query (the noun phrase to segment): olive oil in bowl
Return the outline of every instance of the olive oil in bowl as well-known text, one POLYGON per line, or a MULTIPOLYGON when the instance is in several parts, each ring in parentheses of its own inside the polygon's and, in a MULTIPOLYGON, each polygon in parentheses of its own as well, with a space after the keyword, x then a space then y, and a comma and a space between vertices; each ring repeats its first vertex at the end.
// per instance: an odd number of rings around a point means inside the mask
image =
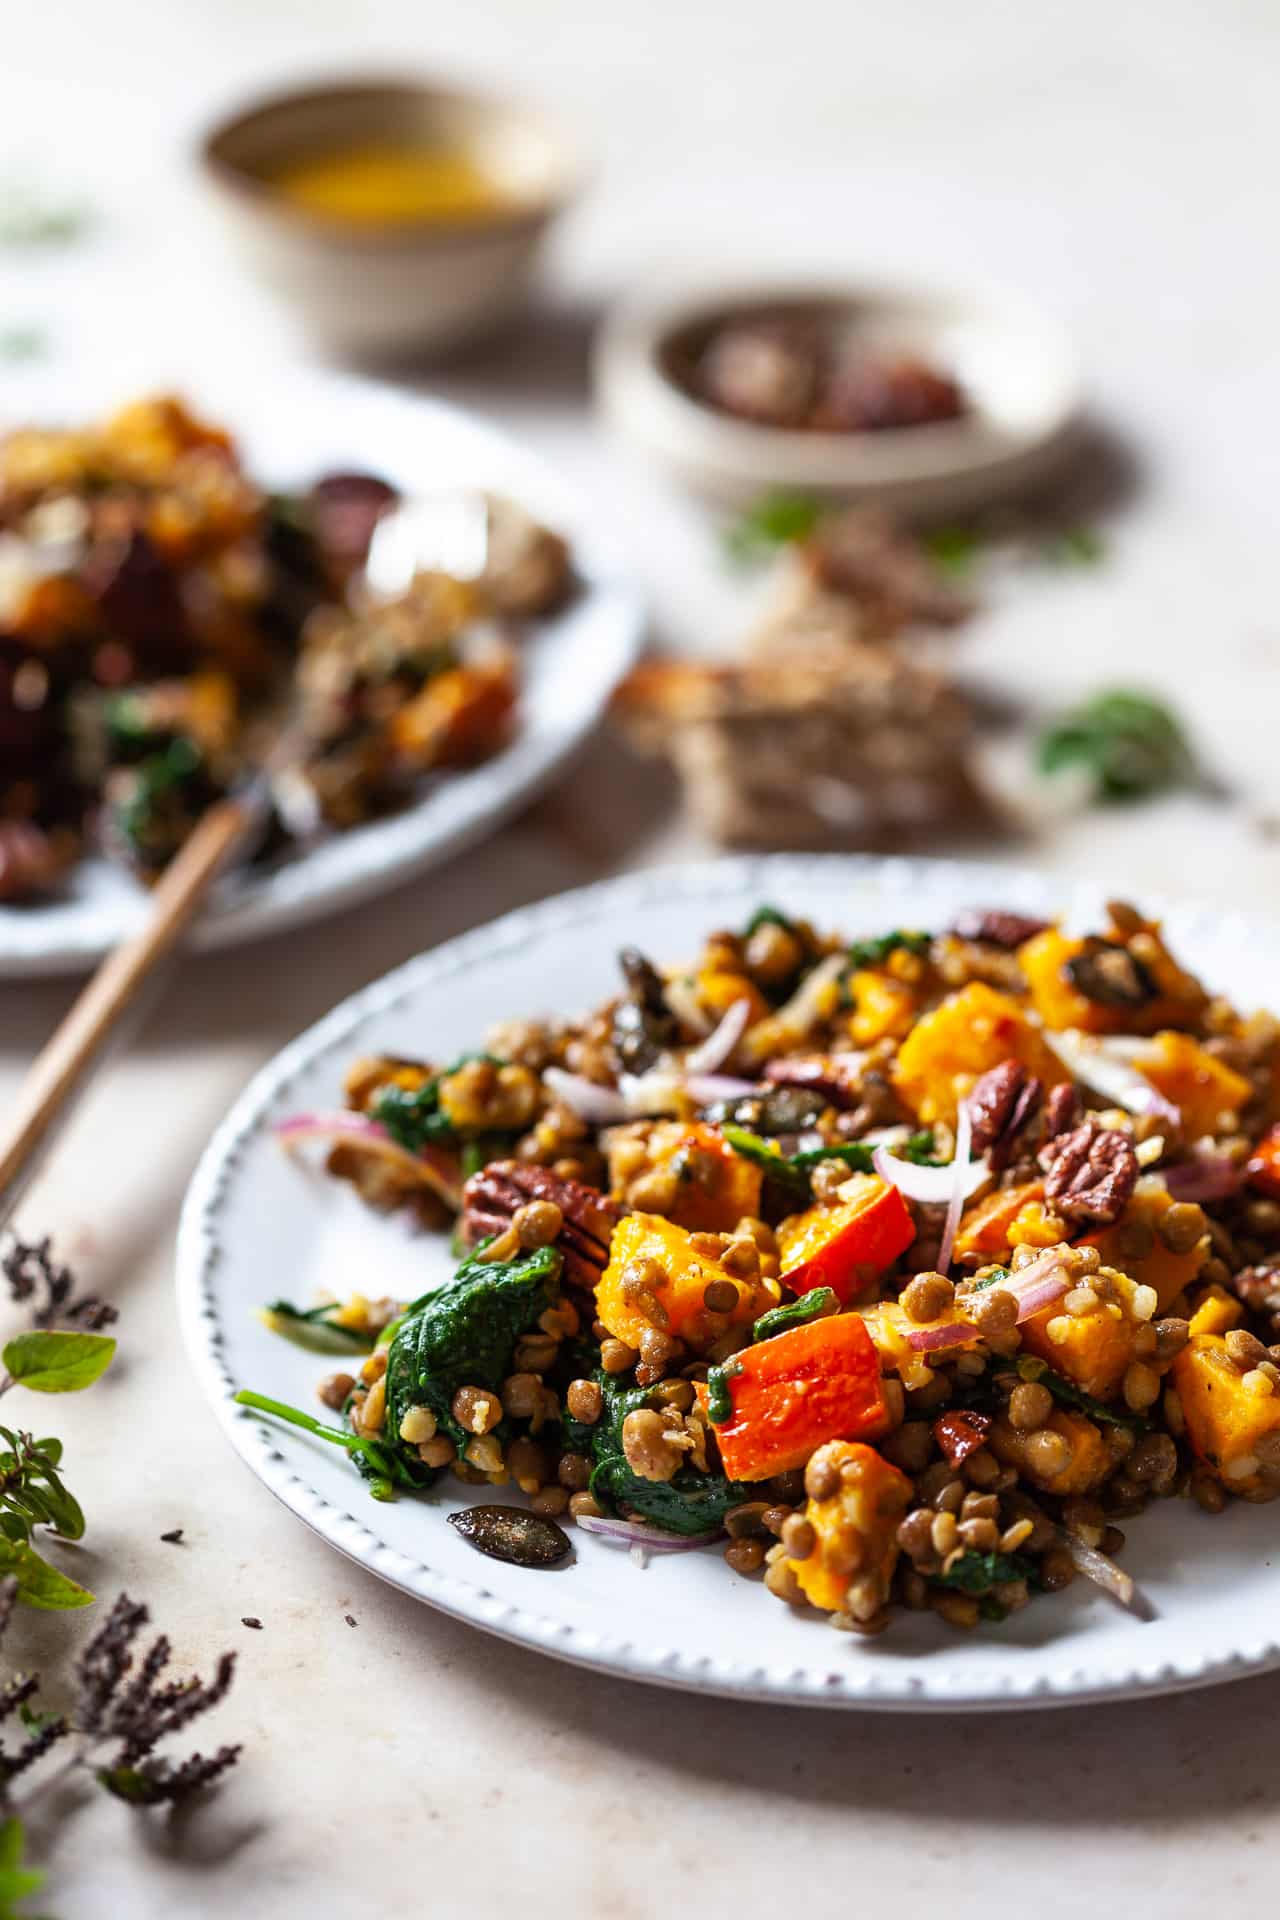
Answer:
POLYGON ((519 203, 465 148, 424 143, 370 142, 302 155, 285 162, 271 174, 269 185, 293 206, 319 217, 363 227, 470 224, 501 218, 519 203))

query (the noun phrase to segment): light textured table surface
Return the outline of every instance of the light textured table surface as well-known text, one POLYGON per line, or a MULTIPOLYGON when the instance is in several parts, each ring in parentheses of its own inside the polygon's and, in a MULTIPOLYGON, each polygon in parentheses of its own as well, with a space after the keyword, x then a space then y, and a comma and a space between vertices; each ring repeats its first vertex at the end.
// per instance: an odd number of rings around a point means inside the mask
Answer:
MULTIPOLYGON (((593 315, 628 277, 725 259, 889 268, 1010 280, 1058 311, 1077 333, 1097 411, 1127 447, 1135 477, 1095 572, 1011 580, 956 652, 963 675, 1038 700, 1123 673, 1177 695, 1234 802, 1181 799, 1113 820, 1085 814, 1009 847, 1014 857, 1269 907, 1280 858, 1253 823, 1276 804, 1274 514, 1280 487, 1280 290, 1273 236, 1280 17, 1268 0, 1134 4, 828 0, 653 0, 631 7, 493 0, 447 9, 338 0, 53 1, 6 17, 0 72, 0 155, 92 198, 103 217, 83 247, 0 266, 0 322, 48 326, 56 355, 108 368, 120 342, 154 338, 166 365, 211 354, 291 351, 288 329, 226 270, 184 164, 191 132, 211 109, 278 75, 417 61, 520 86, 565 110, 600 157, 595 190, 556 243, 552 314, 533 335, 427 383, 523 433, 583 483, 627 535, 663 634, 684 645, 724 645, 736 613, 706 523, 596 434, 587 411, 583 354, 593 315)), ((195 1392, 177 1341, 169 1289, 176 1213, 199 1148, 251 1071, 336 999, 422 946, 529 898, 625 864, 687 850, 679 829, 598 750, 557 793, 481 852, 317 933, 187 965, 142 1039, 98 1084, 26 1209, 121 1307, 121 1358, 101 1388, 58 1409, 90 1520, 85 1581, 147 1595, 186 1662, 238 1647, 241 1673, 215 1734, 245 1742, 243 1763, 213 1804, 179 1826, 72 1795, 47 1808, 32 1837, 54 1872, 43 1906, 61 1916, 412 1914, 627 1920, 683 1907, 704 1919, 945 1905, 949 1913, 1205 1915, 1275 1883, 1268 1849, 1280 1787, 1280 1678, 1135 1707, 931 1721, 728 1705, 607 1682, 495 1642, 407 1601, 345 1563, 276 1507, 231 1455, 195 1392)), ((67 985, 0 988, 0 1098, 70 997, 67 985)), ((12 1638, 52 1662, 75 1627, 26 1615, 12 1638)), ((0 412, 21 413, 22 369, 0 368, 0 412)))

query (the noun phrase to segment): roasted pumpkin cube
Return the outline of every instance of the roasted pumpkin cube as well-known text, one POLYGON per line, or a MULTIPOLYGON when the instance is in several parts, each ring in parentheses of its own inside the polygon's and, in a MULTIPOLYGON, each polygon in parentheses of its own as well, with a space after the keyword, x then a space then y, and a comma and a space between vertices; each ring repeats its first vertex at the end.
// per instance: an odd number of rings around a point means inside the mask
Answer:
POLYGON ((915 1237, 915 1224, 907 1204, 898 1190, 872 1175, 856 1175, 840 1189, 840 1203, 834 1206, 814 1206, 782 1222, 777 1234, 782 1282, 799 1295, 820 1287, 831 1287, 843 1306, 866 1289, 897 1259, 915 1237))
POLYGON ((503 658, 488 663, 447 669, 428 680, 421 690, 393 716, 388 730, 391 747, 397 761, 408 771, 423 772, 439 767, 464 765, 490 755, 502 741, 518 693, 513 663, 503 658))
POLYGON ((1174 1361, 1172 1375, 1182 1406, 1188 1436, 1198 1457, 1229 1491, 1253 1499, 1274 1497, 1279 1482, 1261 1469, 1280 1467, 1280 1444, 1270 1436, 1280 1435, 1280 1396, 1265 1376, 1239 1368, 1227 1353, 1225 1340, 1220 1334, 1200 1333, 1193 1336, 1174 1361))
POLYGON ((1180 1109, 1185 1132, 1192 1137, 1233 1131, 1242 1108, 1253 1097, 1251 1082, 1184 1033, 1167 1029, 1154 1034, 1151 1051, 1140 1054, 1134 1064, 1165 1098, 1180 1109))
POLYGON ((746 1000, 750 1007, 748 1027, 771 1014, 770 1006, 757 985, 747 975, 719 969, 703 969, 696 975, 695 990, 699 1005, 717 1022, 737 1001, 746 1000))
POLYGON ((805 1464, 818 1447, 833 1439, 875 1439, 888 1429, 889 1415, 882 1389, 879 1359, 865 1324, 856 1314, 846 1314, 805 1323, 740 1351, 717 1372, 728 1406, 717 1406, 711 1382, 697 1384, 696 1394, 714 1427, 723 1465, 731 1479, 746 1482, 767 1479, 805 1464))
POLYGON ((1221 1335, 1241 1325, 1244 1317, 1242 1301, 1215 1282, 1197 1298, 1189 1322, 1189 1333, 1192 1337, 1204 1335, 1221 1335))
POLYGON ((814 1453, 813 1465, 831 1469, 838 1477, 835 1490, 823 1499, 808 1497, 804 1516, 813 1530, 814 1544, 808 1556, 787 1563, 810 1604, 833 1613, 845 1609, 853 1579, 875 1581, 884 1602, 898 1559, 897 1529, 912 1493, 911 1481, 870 1446, 857 1442, 831 1441, 814 1453))
POLYGON ((1052 927, 1033 937, 1018 949, 1018 958, 1036 1010, 1046 1027, 1055 1031, 1075 1029, 1096 1033, 1154 1033, 1160 1029, 1188 1024, 1198 1017, 1207 999, 1198 982, 1178 965, 1163 942, 1158 922, 1145 922, 1137 935, 1111 928, 1105 938, 1113 944, 1133 944, 1132 953, 1155 990, 1153 996, 1141 1005, 1115 1005, 1087 996, 1072 979, 1070 968, 1084 957, 1091 943, 1052 927))
POLYGON ((760 1168, 734 1151, 717 1128, 704 1123, 661 1122, 650 1131, 646 1144, 650 1174, 668 1174, 669 1196, 661 1202, 663 1214, 693 1231, 730 1232, 744 1216, 758 1216, 763 1178, 760 1168))
POLYGON ((1023 1348, 1038 1355, 1092 1397, 1106 1401, 1116 1396, 1128 1367, 1142 1356, 1140 1335, 1149 1325, 1155 1309, 1155 1296, 1151 1289, 1137 1287, 1127 1274, 1103 1267, 1096 1274, 1083 1277, 1081 1285, 1097 1292, 1097 1305, 1083 1314, 1069 1314, 1059 1301, 1024 1322, 1021 1328, 1023 1348))
POLYGON ((748 1324, 778 1302, 778 1284, 762 1279, 746 1279, 729 1271, 714 1258, 693 1250, 690 1232, 662 1216, 634 1213, 625 1216, 613 1230, 608 1264, 596 1288, 597 1315, 613 1336, 638 1349, 642 1335, 654 1328, 699 1349, 723 1334, 731 1326, 748 1324), (724 1283, 726 1301, 732 1292, 732 1306, 708 1310, 704 1295, 712 1283, 724 1283))
POLYGON ((1157 1313, 1167 1312, 1175 1299, 1193 1283, 1212 1248, 1207 1234, 1187 1251, 1175 1251, 1163 1242, 1160 1223, 1174 1203, 1160 1179, 1154 1175, 1141 1180, 1122 1221, 1086 1237, 1080 1244, 1097 1246, 1103 1265, 1123 1270, 1137 1284, 1152 1287, 1157 1297, 1157 1313))
POLYGON ((913 1322, 897 1302, 883 1302, 859 1310, 878 1352, 883 1371, 899 1375, 906 1389, 913 1391, 928 1384, 935 1375, 929 1361, 931 1352, 942 1351, 949 1358, 976 1345, 980 1337, 976 1328, 965 1322, 965 1331, 957 1338, 950 1338, 939 1347, 931 1347, 927 1342, 944 1328, 951 1329, 964 1318, 963 1313, 953 1308, 936 1321, 922 1325, 913 1322), (922 1341, 923 1345, 914 1345, 913 1340, 922 1341))
POLYGON ((915 1022, 918 1005, 917 995, 912 985, 896 978, 887 972, 870 969, 858 969, 852 975, 848 986, 855 1009, 850 1020, 850 1035, 856 1047, 868 1047, 885 1038, 904 1039, 915 1022))
POLYGON ((1043 1194, 1043 1183, 1039 1180, 994 1190, 963 1213, 955 1244, 955 1259, 971 1267, 1000 1260, 1014 1242, 1010 1239, 1011 1230, 1025 1207, 1040 1200, 1043 1194))
POLYGON ((1050 1087, 1071 1077, 1044 1041, 1039 1030, 1016 1000, 980 981, 972 981, 921 1018, 901 1046, 892 1075, 897 1092, 922 1122, 955 1122, 958 1104, 982 1074, 1013 1057, 1050 1087))
POLYGON ((1083 1414, 1058 1407, 1051 1414, 1045 1426, 1065 1439, 1071 1454, 1064 1467, 1048 1475, 1036 1465, 1036 1451, 1028 1448, 1029 1435, 1001 1416, 994 1422, 988 1436, 988 1445, 1002 1462, 1016 1467, 1023 1478, 1044 1492, 1060 1496, 1088 1493, 1103 1482, 1114 1465, 1098 1425, 1083 1414))

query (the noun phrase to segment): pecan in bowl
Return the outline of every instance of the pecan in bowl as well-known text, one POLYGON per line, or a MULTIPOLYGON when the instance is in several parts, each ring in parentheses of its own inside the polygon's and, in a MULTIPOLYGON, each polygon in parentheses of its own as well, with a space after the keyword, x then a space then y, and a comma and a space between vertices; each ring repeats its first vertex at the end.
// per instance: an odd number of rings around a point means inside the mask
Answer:
POLYGON ((508 1229, 517 1210, 533 1202, 550 1202, 560 1209, 563 1223, 554 1243, 563 1255, 565 1281, 592 1291, 609 1260, 609 1241, 620 1211, 604 1194, 575 1180, 561 1178, 541 1166, 510 1160, 493 1162, 472 1176, 464 1188, 462 1236, 469 1245, 508 1229))

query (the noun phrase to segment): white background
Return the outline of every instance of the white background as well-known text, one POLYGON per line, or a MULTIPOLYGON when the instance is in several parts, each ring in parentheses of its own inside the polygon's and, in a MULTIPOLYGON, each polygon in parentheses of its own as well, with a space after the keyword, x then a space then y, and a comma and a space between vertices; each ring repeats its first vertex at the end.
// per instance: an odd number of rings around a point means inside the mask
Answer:
MULTIPOLYGON (((997 4, 654 0, 625 8, 562 0, 361 6, 328 0, 7 3, 0 42, 0 160, 97 207, 93 236, 61 255, 0 256, 0 325, 41 324, 57 357, 110 370, 113 354, 153 341, 158 369, 300 352, 286 324, 228 269, 188 163, 194 135, 209 113, 280 77, 415 64, 515 87, 564 112, 597 160, 594 191, 557 237, 545 319, 523 338, 425 382, 510 424, 584 483, 628 540, 665 636, 682 645, 724 646, 737 611, 706 523, 594 433, 586 407, 583 355, 592 319, 625 281, 691 265, 785 262, 1008 280, 1058 312, 1077 335, 1096 412, 1126 449, 1137 479, 1109 525, 1107 563, 1087 575, 1018 577, 956 648, 962 676, 1040 701, 1122 674, 1178 697, 1232 802, 1181 798, 1133 815, 1054 822, 1010 855, 1269 909, 1280 858, 1253 823, 1280 800, 1273 750, 1280 305, 1274 233, 1280 16, 1272 4, 997 4)), ((505 1913, 632 1919, 682 1905, 707 1919, 927 1902, 966 1916, 1014 1902, 1045 1913, 1202 1914, 1271 1884, 1264 1844, 1280 1781, 1280 1679, 1139 1707, 939 1724, 709 1704, 586 1677, 491 1642, 389 1594, 288 1521, 232 1459, 185 1374, 167 1293, 177 1203, 200 1145, 251 1069, 338 996, 421 946, 525 898, 683 845, 651 789, 605 752, 485 852, 326 930, 186 967, 143 1039, 94 1091, 24 1217, 51 1227, 122 1307, 122 1357, 107 1384, 58 1411, 91 1521, 84 1578, 107 1596, 121 1583, 151 1599, 185 1661, 241 1647, 241 1680, 208 1736, 245 1741, 243 1766, 215 1804, 178 1828, 67 1794, 35 1829, 56 1876, 42 1904, 59 1915, 505 1913), (179 1523, 188 1545, 158 1544, 179 1523)), ((0 993, 0 1095, 10 1089, 68 990, 15 985, 0 993)), ((54 1661, 78 1626, 23 1618, 10 1651, 54 1661)), ((0 416, 21 416, 23 373, 0 368, 0 416)))

